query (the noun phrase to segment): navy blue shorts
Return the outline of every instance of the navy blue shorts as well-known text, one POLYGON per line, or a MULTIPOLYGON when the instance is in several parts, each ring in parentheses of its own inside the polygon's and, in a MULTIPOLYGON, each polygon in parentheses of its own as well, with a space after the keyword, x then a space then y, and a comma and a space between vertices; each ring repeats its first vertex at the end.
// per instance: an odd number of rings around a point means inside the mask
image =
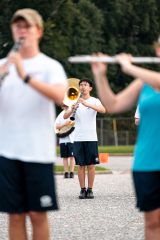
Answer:
POLYGON ((74 153, 76 165, 84 166, 88 165, 99 164, 98 148, 98 144, 97 141, 87 141, 83 142, 74 142, 74 153))
POLYGON ((65 143, 61 143, 60 146, 60 156, 63 158, 73 157, 74 155, 74 144, 69 142, 65 143))
POLYGON ((22 213, 31 211, 44 212, 42 211, 54 210, 58 209, 55 190, 55 186, 53 172, 53 164, 30 163, 24 162, 17 160, 13 160, 0 156, 0 212, 15 213, 22 213))
POLYGON ((138 207, 140 211, 144 211, 145 212, 154 210, 160 208, 160 171, 145 172, 133 171, 133 180, 135 188, 135 191, 137 199, 137 207, 138 207))

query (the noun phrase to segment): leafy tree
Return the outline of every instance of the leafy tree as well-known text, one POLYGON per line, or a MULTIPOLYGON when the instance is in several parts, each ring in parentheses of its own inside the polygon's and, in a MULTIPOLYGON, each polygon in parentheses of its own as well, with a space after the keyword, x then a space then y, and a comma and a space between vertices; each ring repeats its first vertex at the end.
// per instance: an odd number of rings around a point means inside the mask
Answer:
POLYGON ((100 52, 102 49, 102 45, 103 41, 102 34, 103 16, 101 12, 95 5, 91 3, 87 0, 83 0, 76 3, 70 0, 66 0, 60 5, 58 10, 54 17, 54 22, 51 19, 46 22, 46 32, 44 37, 42 43, 43 50, 53 57, 61 61, 65 68, 69 77, 74 77, 79 78, 86 77, 91 78, 92 76, 89 65, 83 64, 70 64, 68 61, 68 57, 80 54, 90 54, 95 51, 99 50, 100 52))
MULTIPOLYGON (((74 17, 74 24, 72 28, 71 50, 71 52, 70 50, 71 55, 86 55, 96 51, 100 51, 102 50, 102 46, 103 40, 102 36, 103 16, 100 10, 98 10, 96 6, 89 1, 87 0, 82 0, 75 4, 76 8, 76 13, 74 17)), ((78 74, 80 78, 85 76, 90 77, 91 77, 90 66, 81 64, 83 65, 78 64, 80 65, 73 65, 71 69, 71 74, 74 75, 78 74)))
POLYGON ((89 54, 94 51, 101 50, 102 42, 103 44, 102 31, 103 17, 100 10, 93 4, 87 0, 83 0, 76 3, 70 0, 66 0, 63 4, 61 4, 57 12, 54 17, 54 24, 51 20, 47 24, 47 31, 45 35, 44 40, 42 45, 44 50, 62 62, 67 72, 69 77, 76 77, 80 78, 86 76, 91 78, 90 66, 84 65, 73 65, 68 62, 68 57, 72 55, 85 54, 89 54), (46 41, 49 44, 45 45, 46 41))
MULTIPOLYGON (((120 52, 128 52, 136 56, 155 56, 154 50, 152 46, 153 42, 157 39, 160 31, 160 18, 159 20, 160 1, 152 0, 129 0, 131 1, 123 0, 94 0, 92 1, 103 13, 104 18, 103 39, 104 39, 103 52, 107 53, 112 56, 120 52)), ((115 92, 119 91, 125 87, 131 82, 132 78, 125 75, 121 72, 120 68, 116 65, 112 66, 110 64, 109 69, 109 79, 112 87, 115 92)), ((158 66, 149 65, 148 68, 154 69, 158 69, 158 66)), ((131 113, 127 113, 128 115, 131 113)))
MULTIPOLYGON (((43 17, 45 26, 45 31, 44 36, 41 41, 41 48, 46 54, 59 60, 64 66, 67 73, 68 77, 73 77, 80 78, 85 77, 92 78, 89 64, 71 64, 67 61, 69 56, 90 54, 99 51, 113 55, 120 52, 128 52, 136 56, 151 56, 155 54, 152 45, 154 41, 158 38, 160 31, 160 0, 103 0, 27 0, 23 1, 11 0, 0 0, 0 57, 6 56, 13 44, 10 31, 9 30, 10 20, 14 12, 18 9, 26 7, 32 8, 38 10, 43 17)), ((132 79, 131 77, 125 76, 117 65, 109 65, 109 80, 114 91, 117 92, 122 89, 130 83, 132 79)), ((158 66, 149 65, 151 69, 158 69, 158 66)))

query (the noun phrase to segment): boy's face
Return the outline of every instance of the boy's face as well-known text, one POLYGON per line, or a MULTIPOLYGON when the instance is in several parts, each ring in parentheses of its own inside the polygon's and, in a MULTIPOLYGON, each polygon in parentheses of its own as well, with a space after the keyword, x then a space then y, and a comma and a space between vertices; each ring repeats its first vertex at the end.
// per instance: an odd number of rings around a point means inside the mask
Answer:
POLYGON ((13 38, 16 42, 17 41, 21 38, 25 39, 24 40, 23 47, 28 47, 29 45, 33 45, 33 44, 38 42, 42 35, 42 30, 35 25, 29 25, 28 22, 22 19, 21 19, 19 20, 18 20, 11 25, 12 35, 13 33, 13 38))
POLYGON ((92 88, 88 82, 84 81, 82 82, 81 82, 79 86, 81 94, 82 93, 83 94, 87 94, 91 92, 92 88))

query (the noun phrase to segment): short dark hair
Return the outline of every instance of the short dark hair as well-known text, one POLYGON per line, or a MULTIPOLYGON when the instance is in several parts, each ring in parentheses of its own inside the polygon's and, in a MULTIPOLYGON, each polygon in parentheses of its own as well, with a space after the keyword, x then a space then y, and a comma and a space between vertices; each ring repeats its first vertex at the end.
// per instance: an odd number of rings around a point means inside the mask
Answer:
POLYGON ((93 87, 93 83, 92 80, 91 80, 87 78, 84 78, 79 81, 79 86, 82 82, 86 82, 89 83, 90 87, 93 87))

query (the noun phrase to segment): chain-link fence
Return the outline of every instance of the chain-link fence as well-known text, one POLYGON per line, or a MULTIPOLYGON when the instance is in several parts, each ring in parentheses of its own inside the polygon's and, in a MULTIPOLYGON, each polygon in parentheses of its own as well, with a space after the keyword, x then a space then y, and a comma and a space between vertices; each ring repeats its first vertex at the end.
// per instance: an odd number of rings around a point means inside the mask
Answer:
POLYGON ((109 118, 97 118, 97 127, 98 141, 100 146, 109 145, 133 145, 135 144, 136 136, 136 127, 134 123, 134 118, 113 118, 107 117, 109 118))

